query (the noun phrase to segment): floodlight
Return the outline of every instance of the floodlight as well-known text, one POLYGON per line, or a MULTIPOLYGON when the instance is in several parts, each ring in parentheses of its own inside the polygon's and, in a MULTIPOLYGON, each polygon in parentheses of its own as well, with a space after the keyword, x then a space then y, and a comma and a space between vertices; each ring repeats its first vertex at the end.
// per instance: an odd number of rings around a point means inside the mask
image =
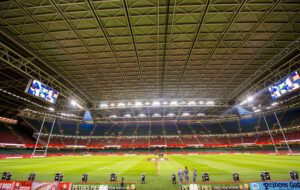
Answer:
POLYGON ((234 182, 236 182, 240 181, 240 178, 238 173, 232 173, 232 177, 234 182))
POLYGON ((150 105, 150 102, 145 102, 145 106, 146 104, 147 106, 150 105))
POLYGON ((209 174, 206 172, 205 171, 202 175, 202 181, 204 182, 209 181, 209 174))
POLYGON ((163 105, 167 105, 168 103, 169 102, 165 101, 164 100, 163 105))
POLYGON ((111 103, 110 106, 113 107, 116 105, 113 103, 111 103))
POLYGON ((257 109, 253 111, 256 112, 256 113, 261 111, 261 109, 257 109))
POLYGON ((135 106, 138 107, 142 106, 144 104, 141 102, 137 102, 139 101, 135 102, 135 106))
POLYGON ((152 104, 152 106, 160 106, 160 102, 158 101, 154 101, 152 104))
POLYGON ((188 105, 195 105, 197 103, 194 101, 190 101, 189 100, 188 105))
POLYGON ((199 101, 200 106, 201 105, 205 103, 203 101, 199 101))
POLYGON ((30 173, 28 177, 28 181, 34 181, 36 177, 36 174, 34 173, 30 173))
POLYGON ((48 110, 52 112, 56 110, 52 107, 49 107, 48 110))
POLYGON ((109 106, 105 103, 101 103, 100 106, 100 108, 105 108, 109 106))
POLYGON ((63 174, 61 173, 56 173, 54 179, 54 181, 62 181, 63 179, 63 174))
POLYGON ((274 102, 270 105, 273 106, 279 105, 278 104, 278 102, 274 102))
POLYGON ((82 182, 87 182, 88 180, 88 174, 83 174, 82 177, 82 182))
POLYGON ((176 101, 172 101, 170 104, 170 105, 175 106, 179 103, 176 101))
POLYGON ((117 116, 115 115, 111 115, 108 117, 113 118, 117 118, 117 116))
POLYGON ((182 115, 183 117, 187 117, 190 116, 190 113, 186 112, 185 111, 182 115))
POLYGON ((11 180, 12 174, 11 172, 3 172, 2 176, 2 180, 11 180))
POLYGON ((197 113, 196 117, 197 116, 205 116, 205 114, 203 113, 197 113))
POLYGON ((174 117, 176 115, 174 113, 171 113, 167 114, 167 117, 174 117))
POLYGON ((132 116, 129 114, 125 114, 124 117, 129 118, 132 116))
POLYGON ((266 181, 271 180, 270 175, 271 174, 267 171, 263 171, 261 174, 261 179, 262 181, 266 181))
POLYGON ((110 176, 110 182, 117 182, 117 175, 115 173, 111 173, 110 176))
POLYGON ((70 104, 75 107, 77 104, 78 103, 74 100, 71 100, 70 104))
POLYGON ((216 103, 213 101, 207 101, 206 104, 209 105, 214 105, 216 103))
POLYGON ((174 174, 173 173, 171 177, 172 181, 172 184, 176 184, 176 175, 174 174))
POLYGON ((289 173, 291 178, 291 180, 299 180, 299 177, 298 172, 294 171, 290 171, 289 173))
POLYGON ((142 113, 137 116, 141 118, 146 117, 146 115, 142 113))
POLYGON ((145 174, 142 174, 141 177, 141 184, 145 184, 146 177, 145 174))
POLYGON ((252 96, 250 96, 247 98, 247 102, 252 102, 254 99, 254 97, 252 96))
POLYGON ((123 103, 118 103, 118 105, 116 106, 121 107, 125 107, 125 104, 123 103))
POLYGON ((161 117, 161 115, 157 113, 155 113, 155 115, 154 113, 152 117, 161 117))

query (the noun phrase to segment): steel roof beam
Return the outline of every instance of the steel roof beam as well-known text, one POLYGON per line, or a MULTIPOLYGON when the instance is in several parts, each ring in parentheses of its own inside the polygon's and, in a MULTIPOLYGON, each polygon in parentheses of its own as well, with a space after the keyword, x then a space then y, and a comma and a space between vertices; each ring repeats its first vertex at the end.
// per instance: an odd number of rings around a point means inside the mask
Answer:
MULTIPOLYGON (((92 2, 90 0, 86 0, 87 3, 89 7, 93 14, 93 18, 96 20, 98 27, 101 31, 108 46, 109 46, 110 50, 112 53, 116 63, 117 63, 123 80, 126 81, 127 81, 127 79, 123 71, 117 56, 112 44, 111 43, 108 36, 100 19, 97 15, 93 6, 92 2)), ((127 83, 124 84, 127 85, 127 83)))
POLYGON ((59 92, 63 96, 68 99, 68 98, 73 97, 77 99, 78 101, 82 101, 82 99, 76 95, 73 91, 68 88, 63 84, 43 70, 41 69, 33 63, 22 56, 18 53, 7 46, 1 42, 0 43, 0 60, 15 69, 31 78, 35 78, 45 83, 53 88, 59 92))
POLYGON ((145 99, 147 96, 145 88, 144 83, 143 71, 142 71, 139 57, 138 52, 136 45, 135 39, 132 26, 129 12, 128 7, 126 1, 127 0, 122 0, 123 7, 126 17, 128 26, 130 31, 132 43, 134 50, 136 58, 138 69, 143 90, 144 90, 145 94, 145 99))

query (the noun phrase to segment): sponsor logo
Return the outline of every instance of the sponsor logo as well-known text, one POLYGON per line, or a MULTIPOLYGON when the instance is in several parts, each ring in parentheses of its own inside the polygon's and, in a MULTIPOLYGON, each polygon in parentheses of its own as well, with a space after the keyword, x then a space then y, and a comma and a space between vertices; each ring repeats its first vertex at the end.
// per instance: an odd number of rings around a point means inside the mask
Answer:
POLYGON ((252 183, 251 185, 251 189, 254 190, 259 190, 259 184, 255 183, 252 183))

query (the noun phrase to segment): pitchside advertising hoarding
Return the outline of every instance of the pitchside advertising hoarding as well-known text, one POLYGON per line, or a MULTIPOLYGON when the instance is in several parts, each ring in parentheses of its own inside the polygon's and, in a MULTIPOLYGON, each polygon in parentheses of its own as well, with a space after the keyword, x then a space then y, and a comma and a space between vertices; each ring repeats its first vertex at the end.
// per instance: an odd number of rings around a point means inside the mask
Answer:
POLYGON ((250 183, 250 190, 299 190, 300 188, 300 181, 277 181, 275 182, 256 182, 250 183))
POLYGON ((136 185, 133 183, 125 183, 122 187, 120 183, 104 184, 106 183, 96 184, 91 184, 85 183, 75 184, 77 183, 72 184, 71 182, 41 182, 21 181, 1 181, 0 179, 0 190, 136 190, 136 185))
POLYGON ((270 182, 256 182, 246 183, 218 184, 188 184, 180 185, 179 189, 182 190, 300 190, 300 181, 274 181, 270 182))
POLYGON ((71 182, 40 182, 22 181, 0 181, 0 190, 71 190, 72 184, 71 182))
POLYGON ((86 184, 82 183, 80 184, 73 184, 72 186, 72 190, 136 190, 136 188, 135 184, 124 184, 123 188, 119 183, 113 184, 86 184))
POLYGON ((249 190, 249 184, 247 183, 228 183, 224 184, 220 183, 221 184, 188 184, 180 185, 180 190, 249 190))

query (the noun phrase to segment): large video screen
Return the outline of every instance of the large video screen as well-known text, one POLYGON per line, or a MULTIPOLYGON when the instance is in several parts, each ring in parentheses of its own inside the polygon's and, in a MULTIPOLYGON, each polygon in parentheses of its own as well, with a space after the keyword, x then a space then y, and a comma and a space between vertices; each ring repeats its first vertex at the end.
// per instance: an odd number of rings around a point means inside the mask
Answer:
POLYGON ((44 84, 39 81, 34 79, 30 81, 26 89, 26 92, 32 95, 40 98, 44 100, 53 104, 55 104, 57 100, 58 96, 59 93, 50 87, 44 84))
POLYGON ((275 100, 295 90, 300 88, 300 77, 297 71, 295 71, 288 76, 281 80, 276 83, 276 84, 269 87, 269 91, 271 95, 273 100, 275 100))

